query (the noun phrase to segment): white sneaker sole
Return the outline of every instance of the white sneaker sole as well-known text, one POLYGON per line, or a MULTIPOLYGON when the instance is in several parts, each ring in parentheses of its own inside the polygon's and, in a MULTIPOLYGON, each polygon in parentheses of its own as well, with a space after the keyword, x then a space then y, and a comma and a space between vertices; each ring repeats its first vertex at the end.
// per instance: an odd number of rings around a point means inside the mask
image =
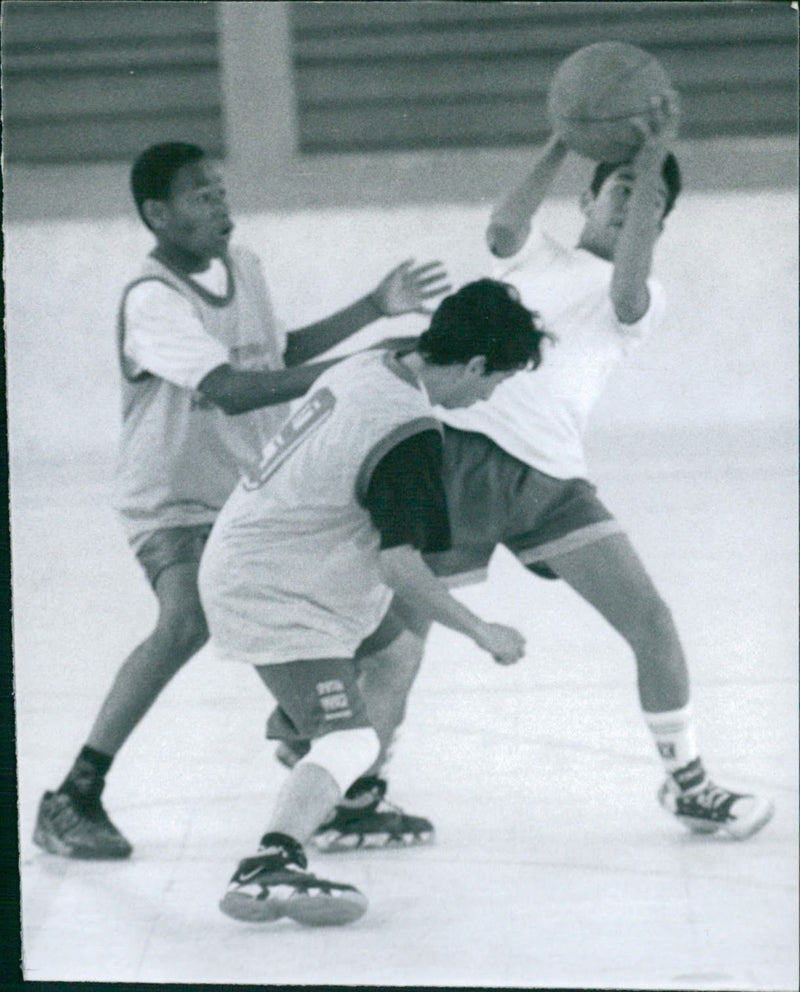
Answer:
POLYGON ((271 899, 260 900, 235 892, 228 892, 219 903, 219 908, 225 915, 242 922, 267 923, 286 917, 308 926, 333 926, 351 923, 363 916, 368 906, 368 901, 359 891, 347 891, 340 895, 322 894, 309 895, 295 894, 284 900, 271 899))
POLYGON ((435 836, 433 831, 423 835, 408 833, 399 836, 388 833, 361 835, 340 835, 335 831, 331 831, 312 837, 312 844, 321 853, 334 853, 351 852, 355 850, 367 850, 401 848, 424 845, 433 843, 435 836))

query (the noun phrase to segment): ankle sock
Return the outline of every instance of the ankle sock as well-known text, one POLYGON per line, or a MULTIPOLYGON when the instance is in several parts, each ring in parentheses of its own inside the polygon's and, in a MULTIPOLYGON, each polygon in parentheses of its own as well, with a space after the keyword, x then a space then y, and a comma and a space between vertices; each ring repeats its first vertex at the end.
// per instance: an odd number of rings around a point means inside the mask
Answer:
POLYGON ((682 789, 691 788, 700 783, 705 774, 698 753, 691 703, 679 709, 662 712, 644 712, 644 718, 650 730, 665 769, 675 780, 682 789))
POLYGON ((84 746, 81 750, 67 776, 58 791, 65 793, 75 798, 99 798, 105 783, 105 777, 113 761, 113 756, 101 752, 88 746, 84 746))
POLYGON ((698 756, 697 758, 671 773, 674 781, 683 792, 691 791, 701 785, 706 781, 706 773, 701 760, 698 756))

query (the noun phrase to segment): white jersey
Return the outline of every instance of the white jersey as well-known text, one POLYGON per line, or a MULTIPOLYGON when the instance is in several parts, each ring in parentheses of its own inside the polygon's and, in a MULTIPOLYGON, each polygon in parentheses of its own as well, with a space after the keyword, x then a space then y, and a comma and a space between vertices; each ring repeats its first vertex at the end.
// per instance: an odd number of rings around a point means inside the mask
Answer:
POLYGON ((648 280, 650 307, 636 324, 623 324, 616 316, 609 294, 613 265, 583 249, 567 249, 536 229, 518 256, 506 261, 496 277, 517 287, 524 305, 540 314, 544 327, 558 339, 554 343, 544 340, 542 347, 543 360, 538 370, 519 373, 499 385, 488 401, 481 401, 468 408, 452 410, 436 409, 437 417, 454 428, 484 434, 511 455, 554 478, 587 478, 583 439, 588 416, 613 370, 660 320, 664 310, 664 292, 657 280, 648 280))
POLYGON ((376 629, 389 607, 392 594, 379 572, 380 536, 364 503, 370 478, 381 459, 400 442, 424 430, 440 429, 423 386, 389 352, 371 351, 348 358, 319 377, 310 396, 294 402, 289 420, 264 449, 258 473, 241 481, 221 511, 205 549, 199 579, 201 597, 214 643, 222 655, 258 665, 330 657, 352 657, 361 641, 376 629))

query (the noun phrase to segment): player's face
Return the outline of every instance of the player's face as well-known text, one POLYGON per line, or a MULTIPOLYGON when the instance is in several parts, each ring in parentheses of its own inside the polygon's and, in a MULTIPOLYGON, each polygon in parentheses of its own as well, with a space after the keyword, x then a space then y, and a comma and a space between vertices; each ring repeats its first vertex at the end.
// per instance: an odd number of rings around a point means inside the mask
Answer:
MULTIPOLYGON (((627 216, 636 173, 631 165, 623 165, 608 176, 595 196, 586 201, 584 207, 586 222, 582 239, 582 244, 604 258, 613 259, 617 240, 627 216)), ((666 204, 668 190, 662 178, 658 191, 649 205, 657 224, 661 224, 666 204)))
POLYGON ((513 374, 515 370, 497 371, 486 373, 469 365, 463 367, 463 372, 451 395, 441 401, 441 405, 447 408, 456 408, 467 407, 479 401, 489 399, 498 385, 513 374))
POLYGON ((169 198, 164 202, 157 233, 161 242, 206 262, 225 253, 233 226, 228 209, 224 187, 218 173, 206 162, 202 160, 184 166, 175 173, 171 185, 169 198))

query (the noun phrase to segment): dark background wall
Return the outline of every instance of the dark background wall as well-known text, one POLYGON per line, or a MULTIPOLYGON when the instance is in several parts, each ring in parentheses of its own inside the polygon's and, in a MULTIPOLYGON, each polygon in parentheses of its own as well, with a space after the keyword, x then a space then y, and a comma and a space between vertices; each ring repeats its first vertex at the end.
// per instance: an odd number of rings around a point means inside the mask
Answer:
MULTIPOLYGON (((289 6, 290 40, 300 153, 517 145, 541 142, 547 135, 545 107, 547 85, 561 59, 600 36, 641 45, 662 61, 683 98, 685 137, 786 134, 796 127, 796 28, 792 10, 782 4, 694 3, 604 4, 598 3, 294 3, 289 6)), ((12 2, 4 5, 5 138, 7 161, 45 162, 127 160, 154 136, 193 135, 215 153, 224 154, 218 3, 68 2, 12 2)))
POLYGON ((661 60, 683 98, 682 156, 697 185, 778 185, 795 182, 797 118, 797 18, 790 5, 780 2, 564 2, 560 3, 376 2, 279 3, 9 0, 2 4, 2 52, 6 215, 13 218, 111 214, 126 210, 126 167, 134 155, 149 142, 171 138, 197 141, 224 161, 244 209, 292 209, 330 204, 462 200, 491 196, 547 136, 546 89, 558 64, 568 53, 592 41, 617 39, 641 45, 661 60), (730 146, 741 138, 764 144, 730 146))

